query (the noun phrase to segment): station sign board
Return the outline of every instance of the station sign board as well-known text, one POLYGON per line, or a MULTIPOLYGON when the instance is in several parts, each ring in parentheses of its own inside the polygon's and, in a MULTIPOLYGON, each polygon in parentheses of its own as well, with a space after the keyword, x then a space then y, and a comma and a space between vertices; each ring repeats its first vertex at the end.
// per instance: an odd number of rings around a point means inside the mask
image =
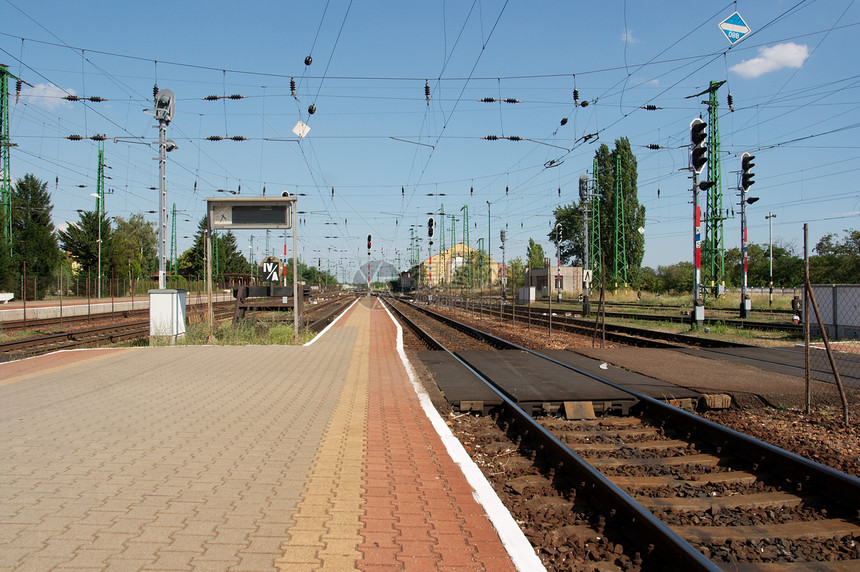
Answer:
POLYGON ((210 230, 247 229, 290 229, 292 225, 293 211, 297 198, 293 196, 285 197, 256 197, 250 198, 228 197, 210 197, 206 199, 209 224, 210 230))

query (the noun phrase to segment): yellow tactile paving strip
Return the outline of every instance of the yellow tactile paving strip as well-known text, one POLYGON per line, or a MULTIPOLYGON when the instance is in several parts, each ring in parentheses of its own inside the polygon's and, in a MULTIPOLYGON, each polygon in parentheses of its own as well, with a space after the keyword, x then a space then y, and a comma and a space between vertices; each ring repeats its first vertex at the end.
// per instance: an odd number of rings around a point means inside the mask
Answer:
POLYGON ((363 540, 359 533, 363 525, 359 518, 365 513, 362 508, 363 474, 367 408, 370 336, 369 319, 361 314, 370 312, 364 305, 358 304, 340 327, 357 328, 356 342, 342 388, 319 447, 306 487, 293 519, 297 523, 289 529, 289 539, 282 544, 283 556, 274 562, 279 569, 292 572, 354 569, 362 554, 356 548, 363 540))

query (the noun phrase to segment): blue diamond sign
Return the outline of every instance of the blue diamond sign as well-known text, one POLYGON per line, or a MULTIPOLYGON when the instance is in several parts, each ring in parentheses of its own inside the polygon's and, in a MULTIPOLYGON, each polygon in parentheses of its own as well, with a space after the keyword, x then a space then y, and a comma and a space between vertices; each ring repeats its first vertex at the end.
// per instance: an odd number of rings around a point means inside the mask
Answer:
POLYGON ((728 18, 719 24, 719 27, 733 45, 751 31, 737 11, 728 18))

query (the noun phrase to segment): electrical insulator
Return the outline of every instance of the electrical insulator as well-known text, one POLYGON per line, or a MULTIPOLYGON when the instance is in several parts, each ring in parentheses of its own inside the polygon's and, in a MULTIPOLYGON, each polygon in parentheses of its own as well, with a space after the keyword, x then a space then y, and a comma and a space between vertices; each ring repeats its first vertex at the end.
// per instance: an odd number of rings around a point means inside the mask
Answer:
POLYGON ((96 141, 104 141, 107 139, 106 135, 102 134, 96 134, 98 135, 91 136, 90 139, 96 141))
POLYGON ((558 195, 560 198, 561 194, 561 190, 559 186, 558 191, 558 195))
POLYGON ((79 135, 70 135, 66 137, 68 140, 75 141, 79 141, 83 139, 83 137, 79 135))
POLYGON ((331 189, 331 196, 333 199, 335 191, 334 187, 333 186, 331 189))
POLYGON ((652 104, 647 104, 649 105, 642 106, 641 109, 652 111, 662 109, 662 108, 652 104))
POLYGON ((17 78, 16 85, 16 104, 18 103, 20 96, 20 95, 22 88, 22 80, 18 79, 17 78))
POLYGON ((295 98, 296 96, 295 92, 296 86, 295 80, 291 76, 290 85, 291 96, 295 98))
POLYGON ((248 140, 247 137, 241 136, 232 136, 230 139, 234 141, 244 141, 248 140))
POLYGON ((663 148, 658 144, 649 144, 645 146, 647 147, 646 148, 653 150, 658 150, 663 148))
POLYGON ((522 141, 523 139, 521 137, 517 136, 510 136, 506 138, 510 141, 522 141))
POLYGON ((727 100, 728 106, 731 112, 734 112, 733 103, 733 97, 731 93, 728 93, 727 98, 727 100))
POLYGON ((87 99, 91 102, 102 102, 106 101, 104 98, 96 96, 92 96, 94 97, 90 97, 87 99))
POLYGON ((565 117, 561 119, 560 124, 562 126, 566 125, 568 121, 568 119, 569 118, 565 117))
POLYGON ((308 108, 308 112, 311 116, 312 115, 316 112, 316 106, 313 104, 311 104, 308 108))
POLYGON ((237 194, 241 194, 241 184, 239 184, 237 190, 237 194))
POLYGON ((581 107, 585 108, 586 107, 590 104, 589 103, 587 100, 581 103, 581 107))
POLYGON ((430 91, 429 80, 425 80, 425 87, 424 89, 426 102, 429 104, 430 98, 430 91))
POLYGON ((79 101, 80 99, 78 96, 74 95, 68 95, 63 98, 64 99, 70 101, 79 101))
POLYGON ((229 97, 228 95, 228 99, 235 100, 240 100, 245 98, 245 96, 240 94, 231 94, 229 97))
POLYGON ((159 90, 158 87, 157 83, 155 83, 153 89, 153 97, 157 102, 157 95, 159 90))
POLYGON ((405 186, 402 186, 401 193, 402 193, 402 197, 405 197, 405 186))
POLYGON ((219 96, 215 95, 209 95, 201 99, 208 101, 215 101, 219 99, 219 96))
POLYGON ((492 103, 496 101, 496 99, 495 98, 491 98, 487 97, 489 98, 482 98, 477 101, 487 103, 492 103))
POLYGON ((578 106, 579 104, 579 94, 578 89, 574 88, 573 93, 573 97, 575 106, 578 106))
POLYGON ((470 196, 473 196, 474 192, 474 188, 473 187, 474 186, 470 187, 470 196))
POLYGON ((310 55, 305 58, 304 62, 306 66, 310 66, 312 63, 312 58, 310 55))
POLYGON ((509 193, 509 188, 510 187, 506 186, 506 197, 509 193))
POLYGON ((195 181, 193 187, 194 192, 196 193, 197 189, 197 181, 195 181))
POLYGON ((490 141, 494 141, 498 140, 499 137, 494 135, 489 135, 481 138, 490 141))
POLYGON ((507 98, 503 100, 506 103, 520 103, 521 101, 517 99, 511 98, 507 98))
POLYGON ((206 137, 205 140, 212 141, 219 141, 223 140, 223 137, 219 136, 208 136, 210 137, 206 137))

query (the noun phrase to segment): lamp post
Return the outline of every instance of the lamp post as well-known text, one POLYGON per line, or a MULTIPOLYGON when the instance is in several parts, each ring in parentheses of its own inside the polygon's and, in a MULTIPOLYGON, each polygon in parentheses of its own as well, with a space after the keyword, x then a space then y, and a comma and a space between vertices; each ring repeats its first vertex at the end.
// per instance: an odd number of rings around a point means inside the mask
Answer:
POLYGON ((751 314, 751 301, 748 292, 748 233, 747 224, 746 205, 756 203, 759 199, 756 197, 747 197, 744 190, 741 188, 741 249, 743 269, 742 286, 742 297, 740 307, 740 318, 749 318, 751 314))
POLYGON ((772 307, 773 301, 773 261, 772 238, 772 219, 777 215, 770 213, 765 217, 769 223, 769 306, 772 307))
POLYGON ((100 203, 101 199, 100 195, 96 193, 91 193, 91 196, 96 198, 97 202, 96 212, 98 220, 98 237, 97 241, 98 249, 98 276, 97 297, 101 299, 101 280, 102 276, 101 267, 101 243, 102 245, 101 230, 102 222, 101 207, 100 203))

